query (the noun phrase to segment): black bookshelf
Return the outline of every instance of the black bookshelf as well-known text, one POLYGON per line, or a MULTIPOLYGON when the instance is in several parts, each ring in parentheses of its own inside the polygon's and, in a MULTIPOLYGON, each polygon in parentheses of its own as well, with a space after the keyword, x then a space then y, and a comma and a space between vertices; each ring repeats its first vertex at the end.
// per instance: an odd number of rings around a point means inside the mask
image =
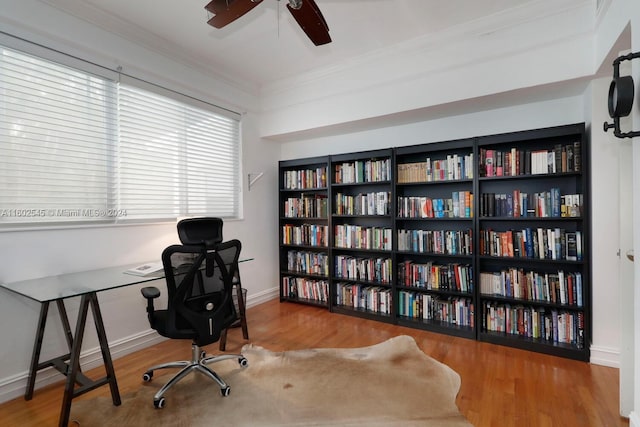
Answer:
POLYGON ((325 156, 279 162, 279 229, 280 301, 290 301, 329 308, 329 281, 331 264, 329 250, 330 233, 329 226, 330 201, 328 192, 330 179, 328 175, 329 158, 325 156))
POLYGON ((331 281, 332 303, 331 309, 335 312, 387 322, 394 320, 393 271, 393 149, 384 149, 330 156, 331 186, 330 192, 332 204, 331 223, 332 232, 330 245, 333 265, 331 281))
POLYGON ((475 339, 476 307, 473 247, 474 223, 473 219, 474 177, 476 167, 474 139, 461 140, 396 148, 395 157, 396 161, 395 198, 396 203, 394 236, 396 284, 395 293, 398 323, 406 326, 475 339))
POLYGON ((479 318, 478 339, 485 341, 581 360, 588 360, 591 337, 591 314, 589 145, 583 124, 572 125, 490 136, 478 138, 478 237, 477 241, 478 311, 479 318))
POLYGON ((580 360, 588 360, 591 337, 591 272, 589 146, 583 123, 549 128, 434 143, 286 161, 280 161, 280 300, 323 306, 334 312, 580 360), (310 188, 287 188, 286 181, 297 171, 326 168, 325 180, 310 188), (318 227, 327 227, 323 241, 288 241, 291 227, 301 235, 313 234, 318 227), (324 201, 322 214, 309 214, 309 199, 324 201), (303 216, 291 210, 291 203, 306 206, 303 216), (323 269, 306 269, 309 262, 322 263, 323 269))

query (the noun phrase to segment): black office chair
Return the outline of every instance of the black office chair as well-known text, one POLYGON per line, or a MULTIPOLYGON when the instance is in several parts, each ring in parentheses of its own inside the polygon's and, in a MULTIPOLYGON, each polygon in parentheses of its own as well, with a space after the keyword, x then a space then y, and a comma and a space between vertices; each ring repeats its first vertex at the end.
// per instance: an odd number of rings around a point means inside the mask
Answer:
POLYGON ((154 299, 160 296, 160 291, 155 287, 145 287, 141 291, 147 302, 147 311, 150 324, 160 335, 174 339, 188 339, 192 341, 191 360, 165 363, 149 368, 143 375, 143 381, 151 381, 155 370, 169 368, 183 368, 154 395, 154 406, 161 409, 165 403, 164 393, 193 370, 199 371, 219 384, 222 396, 227 396, 231 388, 211 369, 207 365, 227 359, 237 359, 241 367, 248 367, 248 360, 241 355, 229 354, 206 357, 206 352, 200 348, 218 341, 224 331, 239 319, 232 297, 233 279, 237 271, 241 244, 237 239, 212 245, 172 245, 164 250, 162 256, 168 292, 168 302, 166 310, 155 310, 154 299))
MULTIPOLYGON (((223 219, 216 217, 197 217, 184 219, 178 222, 177 227, 178 235, 180 240, 183 245, 212 245, 223 241, 223 219)), ((234 278, 234 298, 237 304, 239 319, 232 327, 241 327, 244 340, 249 340, 244 293, 241 283, 239 269, 237 269, 234 278)), ((227 329, 225 329, 219 341, 219 347, 220 351, 226 351, 227 329)))

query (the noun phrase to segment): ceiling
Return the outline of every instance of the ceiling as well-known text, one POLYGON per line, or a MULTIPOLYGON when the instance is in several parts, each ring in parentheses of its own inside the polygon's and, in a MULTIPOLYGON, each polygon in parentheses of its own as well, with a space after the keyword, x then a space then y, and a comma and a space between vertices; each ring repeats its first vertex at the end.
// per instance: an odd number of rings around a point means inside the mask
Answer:
POLYGON ((208 14, 204 7, 209 0, 40 0, 50 5, 150 49, 207 71, 254 92, 271 84, 307 72, 343 66, 361 56, 391 51, 413 40, 462 29, 480 21, 487 20, 494 23, 507 22, 514 10, 522 9, 533 3, 554 3, 558 0, 315 0, 329 25, 332 43, 317 47, 310 42, 286 9, 286 0, 265 0, 246 15, 222 29, 215 29, 207 24, 208 14))

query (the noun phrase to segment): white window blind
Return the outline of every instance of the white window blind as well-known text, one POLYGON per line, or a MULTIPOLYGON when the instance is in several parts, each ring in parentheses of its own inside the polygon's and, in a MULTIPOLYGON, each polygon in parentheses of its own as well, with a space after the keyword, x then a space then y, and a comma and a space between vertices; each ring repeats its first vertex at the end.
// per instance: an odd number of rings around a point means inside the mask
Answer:
POLYGON ((0 226, 80 222, 156 221, 184 216, 208 215, 228 218, 239 216, 240 178, 239 169, 239 120, 231 117, 151 92, 48 61, 0 46, 0 226))
POLYGON ((119 110, 119 136, 118 189, 119 209, 126 210, 128 216, 144 218, 150 216, 162 215, 167 217, 207 215, 213 213, 221 217, 235 217, 238 212, 239 177, 237 165, 239 160, 239 124, 236 120, 219 115, 137 88, 120 84, 118 88, 119 110))
POLYGON ((85 214, 90 217, 92 211, 99 212, 109 207, 111 199, 109 170, 113 157, 116 103, 116 87, 113 82, 8 49, 0 49, 0 223, 22 223, 78 220, 80 216, 78 209, 86 209, 85 214))

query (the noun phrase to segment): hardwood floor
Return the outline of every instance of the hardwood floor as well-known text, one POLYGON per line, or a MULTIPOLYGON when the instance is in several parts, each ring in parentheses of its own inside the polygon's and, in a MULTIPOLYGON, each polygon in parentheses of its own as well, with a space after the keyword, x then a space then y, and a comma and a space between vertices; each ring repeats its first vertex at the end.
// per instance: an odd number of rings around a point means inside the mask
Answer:
MULTIPOLYGON (((425 353, 449 366, 461 375, 462 383, 457 399, 457 404, 461 411, 474 426, 582 426, 629 426, 628 420, 619 416, 619 381, 617 369, 605 367, 458 338, 330 313, 323 309, 273 300, 248 309, 249 332, 252 343, 276 351, 318 347, 357 347, 371 345, 401 334, 412 336, 425 353)), ((36 391, 33 400, 27 402, 22 397, 0 405, 0 426, 56 426, 59 415, 63 382, 36 391)), ((166 341, 155 346, 118 359, 114 363, 121 395, 132 392, 140 386, 142 374, 147 367, 158 362, 188 358, 191 346, 186 342, 166 341)), ((227 352, 238 352, 247 341, 243 340, 241 330, 230 330, 227 342, 227 352)), ((77 398, 86 399, 100 395, 109 396, 109 387, 102 387, 77 398)), ((97 377, 105 372, 101 367, 88 372, 89 377, 97 377)), ((219 351, 216 343, 207 348, 212 353, 219 351)))

